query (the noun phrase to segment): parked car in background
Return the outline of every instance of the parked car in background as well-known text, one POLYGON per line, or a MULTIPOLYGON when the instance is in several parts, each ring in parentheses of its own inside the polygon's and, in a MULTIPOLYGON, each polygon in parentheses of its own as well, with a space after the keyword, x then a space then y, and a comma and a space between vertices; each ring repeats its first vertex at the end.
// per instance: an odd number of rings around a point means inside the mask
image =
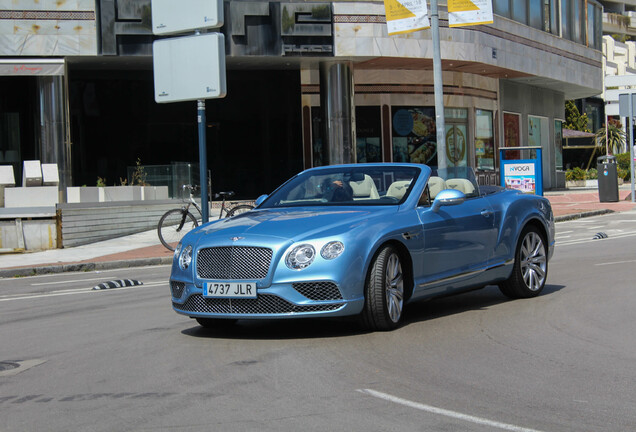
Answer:
POLYGON ((170 279, 173 309, 177 312, 195 319, 204 327, 230 323, 240 319, 304 318, 358 315, 370 330, 392 330, 401 324, 406 303, 467 291, 497 283, 504 295, 513 298, 535 297, 544 289, 548 272, 548 262, 554 250, 554 223, 550 202, 545 198, 499 187, 479 187, 471 169, 463 168, 434 171, 426 165, 398 163, 328 166, 306 170, 293 177, 269 195, 260 197, 254 210, 231 218, 212 222, 197 228, 186 235, 176 249, 170 279))

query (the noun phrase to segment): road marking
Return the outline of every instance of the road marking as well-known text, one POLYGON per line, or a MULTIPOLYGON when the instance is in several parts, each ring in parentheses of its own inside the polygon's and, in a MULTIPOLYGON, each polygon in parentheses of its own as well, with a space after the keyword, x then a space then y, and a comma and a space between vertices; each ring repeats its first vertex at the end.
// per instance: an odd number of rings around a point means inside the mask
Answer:
POLYGON ((101 277, 97 278, 80 279, 72 280, 66 280, 50 282, 38 283, 32 283, 31 286, 45 286, 50 285, 65 284, 78 282, 91 281, 100 280, 104 280, 104 277, 101 277))
POLYGON ((625 264, 636 263, 636 260, 630 260, 626 261, 622 261, 603 263, 598 263, 594 265, 598 266, 614 265, 625 264))
POLYGON ((517 432, 542 432, 537 430, 494 421, 483 418, 457 412, 415 402, 404 399, 388 394, 369 389, 358 389, 357 391, 364 394, 405 406, 419 410, 468 422, 497 428, 503 430, 517 432))
POLYGON ((127 290, 132 289, 140 289, 164 285, 168 286, 168 283, 164 281, 152 282, 142 285, 118 288, 109 290, 94 290, 92 288, 86 288, 58 291, 54 291, 49 293, 15 296, 0 297, 0 302, 3 302, 19 300, 26 300, 51 297, 92 293, 102 293, 127 290))
MULTIPOLYGON (((556 243, 556 246, 566 246, 585 243, 592 242, 597 242, 599 241, 591 238, 584 238, 586 239, 575 240, 563 242, 556 243)), ((608 239, 603 239, 603 241, 607 241, 622 238, 636 236, 635 232, 630 233, 615 235, 610 234, 608 239)))
MULTIPOLYGON (((100 274, 105 273, 120 272, 128 270, 139 269, 157 268, 166 267, 171 267, 173 264, 164 264, 160 265, 151 265, 135 267, 131 267, 114 269, 101 270, 81 271, 72 272, 50 273, 40 275, 28 276, 21 277, 21 279, 43 278, 48 277, 64 276, 82 274, 100 274)), ((4 278, 0 280, 0 281, 13 280, 13 278, 4 278)), ((48 264, 51 265, 58 265, 56 264, 48 264)))

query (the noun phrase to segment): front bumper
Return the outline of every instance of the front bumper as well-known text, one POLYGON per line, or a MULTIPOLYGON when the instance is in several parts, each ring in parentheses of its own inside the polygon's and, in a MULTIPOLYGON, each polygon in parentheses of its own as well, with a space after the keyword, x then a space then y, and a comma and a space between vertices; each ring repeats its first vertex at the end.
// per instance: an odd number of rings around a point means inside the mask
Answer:
POLYGON ((355 315, 360 313, 364 302, 363 298, 352 300, 345 300, 336 284, 329 281, 306 282, 287 284, 277 284, 264 289, 259 289, 255 299, 204 298, 202 289, 192 284, 178 281, 171 280, 170 284, 171 288, 173 309, 178 313, 191 317, 212 318, 259 319, 300 318, 355 315))

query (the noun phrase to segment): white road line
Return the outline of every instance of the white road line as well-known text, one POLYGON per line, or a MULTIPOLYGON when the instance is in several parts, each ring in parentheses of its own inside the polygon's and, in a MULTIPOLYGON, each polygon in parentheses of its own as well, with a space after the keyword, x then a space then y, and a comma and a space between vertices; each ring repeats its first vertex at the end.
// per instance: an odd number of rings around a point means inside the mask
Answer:
MULTIPOLYGON (((161 265, 152 265, 136 267, 131 267, 114 269, 85 271, 71 272, 51 273, 39 275, 31 276, 24 276, 19 279, 29 279, 50 277, 63 276, 68 277, 69 274, 100 274, 105 273, 120 272, 128 270, 139 269, 157 268, 166 267, 171 267, 173 264, 165 264, 161 265)), ((0 279, 0 281, 13 280, 13 278, 3 278, 5 279, 0 279)), ((54 263, 50 265, 58 265, 54 263)))
POLYGON ((369 389, 357 389, 358 392, 391 402, 430 413, 444 416, 468 422, 497 428, 503 430, 517 432, 542 432, 537 430, 513 425, 490 420, 457 412, 415 402, 404 399, 388 394, 369 389))
POLYGON ((636 260, 629 260, 627 261, 610 262, 606 263, 598 263, 594 265, 596 266, 617 265, 622 264, 627 264, 636 263, 636 260))
POLYGON ((99 293, 115 291, 120 291, 132 289, 137 289, 167 285, 167 282, 161 281, 163 282, 153 282, 142 285, 109 289, 107 290, 94 290, 91 288, 84 288, 71 290, 55 291, 50 293, 14 296, 0 297, 0 302, 3 302, 19 300, 25 300, 71 295, 94 293, 99 293))

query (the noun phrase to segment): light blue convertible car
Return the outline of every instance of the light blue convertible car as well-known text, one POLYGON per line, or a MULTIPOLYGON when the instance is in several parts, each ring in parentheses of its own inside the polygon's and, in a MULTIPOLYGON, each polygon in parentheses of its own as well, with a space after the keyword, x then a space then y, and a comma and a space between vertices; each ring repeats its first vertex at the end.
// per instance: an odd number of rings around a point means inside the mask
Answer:
POLYGON ((259 197, 254 210, 234 217, 205 224, 188 233, 176 249, 170 279, 173 309, 195 319, 204 327, 227 324, 242 319, 329 317, 358 315, 369 329, 389 330, 399 326, 407 303, 471 290, 496 283, 506 297, 517 298, 537 296, 545 286, 549 260, 554 250, 554 221, 549 200, 494 186, 478 186, 471 169, 449 169, 439 172, 420 164, 379 163, 332 166, 309 169, 293 177, 268 196, 259 197))

